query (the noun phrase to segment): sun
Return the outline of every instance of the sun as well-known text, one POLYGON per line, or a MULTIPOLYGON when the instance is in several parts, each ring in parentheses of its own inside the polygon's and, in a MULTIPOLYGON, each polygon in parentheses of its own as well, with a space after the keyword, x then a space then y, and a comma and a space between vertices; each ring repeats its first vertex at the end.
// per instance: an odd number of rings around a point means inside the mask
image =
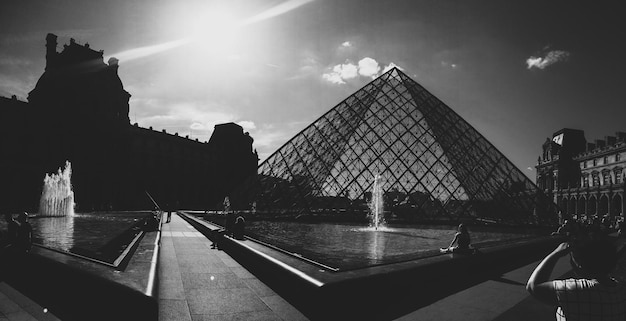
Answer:
POLYGON ((235 51, 238 44, 242 41, 243 33, 241 32, 241 19, 230 9, 223 7, 213 6, 206 8, 198 8, 198 10, 190 12, 179 22, 187 39, 191 45, 207 54, 228 53, 235 51))

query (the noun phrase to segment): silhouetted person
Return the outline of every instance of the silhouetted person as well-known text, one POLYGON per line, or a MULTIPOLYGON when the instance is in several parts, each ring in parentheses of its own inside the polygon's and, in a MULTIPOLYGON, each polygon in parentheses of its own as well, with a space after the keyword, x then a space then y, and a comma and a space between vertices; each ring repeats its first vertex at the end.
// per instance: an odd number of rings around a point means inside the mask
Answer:
POLYGON ((546 256, 533 272, 528 281, 526 288, 534 298, 556 307, 556 320, 626 320, 626 285, 622 284, 608 275, 617 266, 618 256, 616 249, 609 238, 595 233, 588 233, 574 242, 561 244, 552 252, 546 256), (570 263, 577 277, 575 278, 550 280, 550 275, 559 259, 570 253, 570 263))
POLYGON ((144 230, 147 231, 154 231, 158 230, 159 226, 159 214, 156 210, 151 213, 153 214, 146 218, 146 220, 144 224, 144 230))
POLYGON ((235 239, 242 240, 244 239, 245 231, 245 220, 242 216, 238 216, 236 219, 233 229, 233 236, 235 239))
POLYGON ((473 250, 470 248, 471 238, 466 226, 463 224, 459 224, 458 230, 450 244, 447 248, 442 248, 441 251, 447 253, 473 253, 473 250), (456 246, 453 245, 456 243, 456 246))
POLYGON ((19 224, 17 232, 17 236, 14 245, 15 251, 19 253, 28 253, 32 247, 32 227, 28 221, 28 214, 24 212, 18 215, 17 221, 19 224))
POLYGON ((171 221, 172 212, 173 210, 172 208, 168 203, 167 208, 166 223, 172 222, 171 221))
POLYGON ((10 214, 5 214, 5 220, 7 223, 7 232, 3 241, 3 247, 11 247, 15 242, 17 238, 18 229, 19 227, 19 223, 12 218, 14 217, 10 214))
POLYGON ((564 222, 555 232, 551 233, 552 237, 553 236, 561 235, 570 237, 576 234, 578 229, 578 225, 574 222, 572 220, 566 219, 564 222))
POLYGON ((233 236, 233 232, 235 225, 236 221, 236 217, 234 213, 227 213, 225 219, 224 229, 225 228, 224 234, 228 235, 229 236, 233 236))

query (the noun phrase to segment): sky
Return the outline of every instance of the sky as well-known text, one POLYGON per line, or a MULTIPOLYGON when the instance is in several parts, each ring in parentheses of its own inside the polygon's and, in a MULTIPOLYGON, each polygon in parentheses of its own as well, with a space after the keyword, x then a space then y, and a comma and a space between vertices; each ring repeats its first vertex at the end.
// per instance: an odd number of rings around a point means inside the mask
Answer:
POLYGON ((3 0, 0 4, 0 95, 26 100, 45 68, 45 39, 47 32, 58 35, 59 51, 71 38, 96 50, 104 50, 105 63, 111 56, 119 59, 119 75, 125 88, 130 94, 130 118, 132 123, 207 141, 215 124, 229 122, 239 123, 255 140, 253 145, 262 161, 300 131, 338 103, 392 66, 397 66, 463 117, 530 178, 534 180, 536 163, 544 141, 560 128, 583 129, 589 142, 626 129, 626 108, 622 94, 626 86, 626 22, 614 1, 579 2, 575 1, 415 0, 122 0, 3 0))

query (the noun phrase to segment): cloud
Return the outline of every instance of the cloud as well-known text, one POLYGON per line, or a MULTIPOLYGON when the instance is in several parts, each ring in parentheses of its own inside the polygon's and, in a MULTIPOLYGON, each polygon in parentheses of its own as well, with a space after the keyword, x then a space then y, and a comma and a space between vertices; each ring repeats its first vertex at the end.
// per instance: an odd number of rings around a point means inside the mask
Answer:
POLYGON ((404 68, 401 67, 392 62, 391 62, 386 66, 385 66, 381 74, 383 74, 395 67, 402 71, 404 71, 404 68))
POLYGON ((164 129, 169 133, 179 133, 181 136, 189 134, 192 138, 197 138, 202 141, 208 141, 216 124, 235 122, 241 126, 247 131, 252 130, 256 128, 254 122, 243 119, 237 114, 227 111, 231 108, 215 103, 208 103, 202 100, 192 100, 174 103, 167 99, 152 98, 148 99, 131 99, 131 118, 141 126, 146 128, 151 126, 155 130, 160 130, 164 129))
POLYGON ((238 121, 237 124, 241 126, 246 131, 252 130, 256 129, 256 126, 254 122, 250 121, 238 121))
POLYGON ((446 61, 441 61, 441 65, 444 67, 449 67, 453 69, 455 69, 459 66, 457 64, 448 62, 446 61))
POLYGON ((323 74, 322 78, 332 83, 339 84, 346 84, 345 80, 356 78, 359 74, 359 70, 358 66, 348 61, 344 64, 339 64, 334 66, 331 72, 323 74))
POLYGON ((552 65, 558 62, 563 62, 568 60, 570 53, 566 51, 558 50, 554 50, 546 53, 544 57, 538 56, 531 56, 526 60, 527 68, 528 69, 536 68, 540 69, 544 69, 551 65, 552 65))
POLYGON ((378 74, 381 69, 378 63, 375 59, 367 57, 365 57, 358 62, 359 74, 362 76, 375 78, 378 74))
POLYGON ((344 47, 352 47, 352 43, 350 41, 346 41, 342 43, 341 46, 344 47))
POLYGON ((280 147, 304 128, 309 123, 301 121, 293 121, 291 122, 282 123, 278 125, 272 124, 260 124, 256 130, 250 132, 250 134, 254 139, 253 147, 257 149, 260 160, 262 162, 280 147))
POLYGON ((339 64, 334 66, 331 71, 323 74, 322 78, 327 81, 334 84, 346 84, 348 80, 355 79, 358 75, 369 78, 375 78, 395 67, 401 70, 405 70, 392 62, 383 68, 381 66, 374 58, 366 57, 358 61, 357 66, 348 61, 344 64, 339 64))

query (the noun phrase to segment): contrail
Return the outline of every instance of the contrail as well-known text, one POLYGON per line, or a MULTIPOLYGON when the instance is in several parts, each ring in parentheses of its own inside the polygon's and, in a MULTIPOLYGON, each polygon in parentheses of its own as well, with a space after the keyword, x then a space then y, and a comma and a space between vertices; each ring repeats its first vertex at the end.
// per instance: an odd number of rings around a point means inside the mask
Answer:
MULTIPOLYGON (((181 39, 154 45, 136 48, 124 51, 111 55, 111 57, 115 57, 121 61, 128 61, 148 56, 176 48, 194 41, 196 38, 192 36, 181 39)), ((240 28, 265 20, 281 15, 298 8, 306 4, 315 1, 313 0, 289 0, 251 17, 235 23, 233 28, 240 28)))
POLYGON ((315 0, 289 0, 256 15, 241 22, 242 26, 248 25, 281 15, 297 8, 315 0))
POLYGON ((155 45, 141 47, 128 50, 111 55, 122 61, 128 61, 147 56, 175 48, 188 43, 192 41, 192 38, 185 38, 178 40, 155 45))

